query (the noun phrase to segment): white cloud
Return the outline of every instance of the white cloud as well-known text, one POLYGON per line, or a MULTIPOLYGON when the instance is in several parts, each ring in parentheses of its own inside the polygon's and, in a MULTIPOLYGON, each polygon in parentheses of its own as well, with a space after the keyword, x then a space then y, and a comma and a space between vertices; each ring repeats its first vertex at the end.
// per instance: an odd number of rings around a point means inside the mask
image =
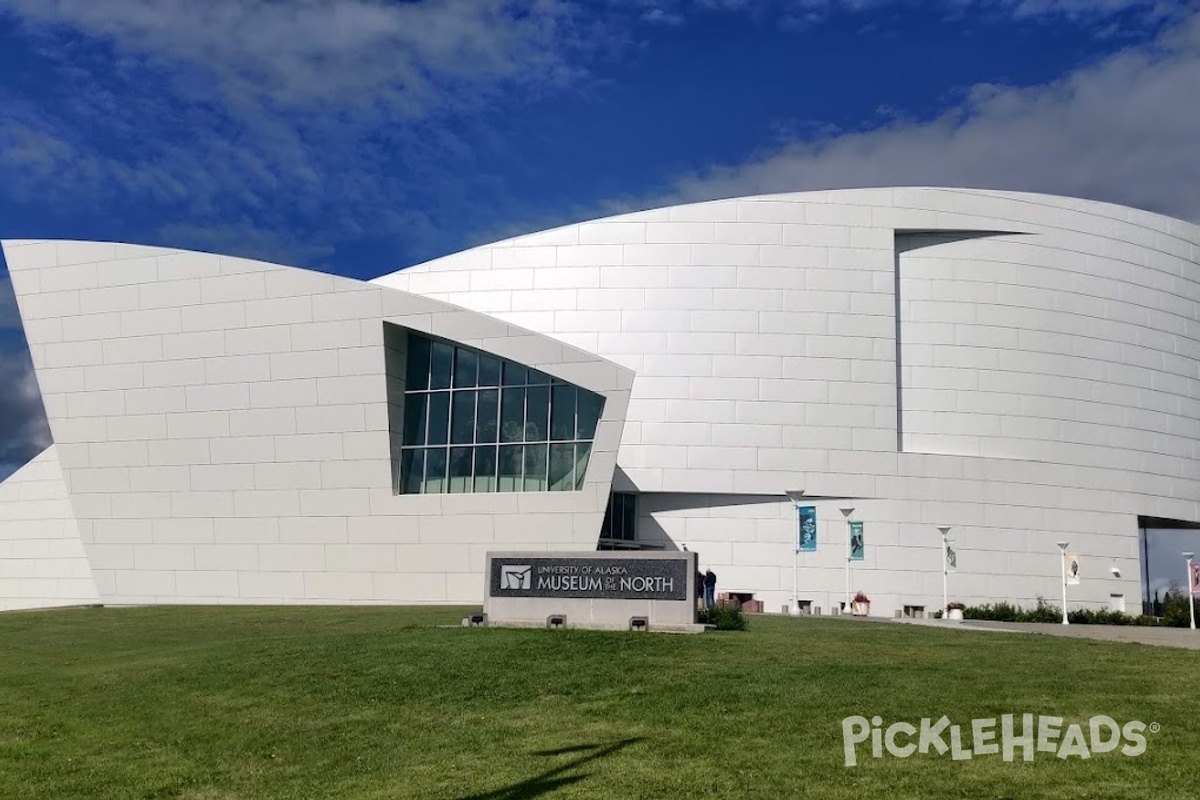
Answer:
MULTIPOLYGON (((571 42, 569 25, 572 7, 562 0, 434 0, 418 3, 371 0, 204 0, 105 0, 0 0, 28 29, 52 36, 68 29, 109 41, 117 51, 133 59, 150 58, 161 68, 185 68, 210 74, 227 100, 247 113, 261 105, 291 109, 368 108, 383 106, 407 114, 424 112, 505 83, 558 83, 572 72, 560 49, 571 42)), ((180 84, 202 95, 207 89, 184 74, 180 84)))
MULTIPOLYGON (((0 0, 0 20, 14 19, 54 72, 52 80, 32 90, 16 80, 0 83, 0 167, 9 199, 59 208, 106 209, 105 223, 120 231, 126 214, 142 242, 208 248, 314 267, 335 243, 365 235, 403 241, 414 252, 428 252, 455 246, 454 233, 431 224, 425 209, 444 208, 479 150, 490 147, 485 115, 583 79, 579 54, 613 45, 612 31, 566 0, 430 0, 421 4, 388 0, 106 0, 0 0)), ((452 199, 495 207, 499 197, 452 199)))
POLYGON ((685 22, 685 18, 682 14, 659 7, 646 10, 641 16, 642 21, 649 23, 674 27, 681 25, 685 22))
POLYGON ((839 14, 875 12, 893 7, 902 9, 919 7, 939 11, 949 16, 966 16, 1019 19, 1040 18, 1062 18, 1078 22, 1103 22, 1117 15, 1132 13, 1149 20, 1170 16, 1179 10, 1180 3, 1175 0, 752 0, 625 0, 612 0, 617 6, 630 2, 636 6, 653 8, 642 17, 652 22, 668 15, 677 24, 698 13, 743 13, 760 20, 775 20, 788 29, 803 30, 839 14))
POLYGON ((722 165, 678 179, 667 195, 653 198, 653 204, 782 191, 891 185, 948 185, 1048 192, 1118 202, 1200 222, 1200 103, 1195 102, 1200 81, 1200 16, 1198 12, 1150 45, 1128 49, 1052 83, 1022 89, 979 84, 972 89, 967 100, 929 121, 896 123, 874 130, 793 142, 738 164, 722 165))
MULTIPOLYGON (((87 213, 101 207, 114 232, 136 227, 140 241, 212 249, 317 267, 336 244, 371 235, 377 241, 402 242, 411 257, 461 246, 463 220, 480 229, 506 224, 497 210, 519 208, 519 195, 476 169, 504 146, 486 118, 499 107, 517 115, 523 98, 588 79, 585 66, 628 45, 626 23, 680 24, 692 13, 757 14, 777 19, 790 10, 819 14, 912 4, 908 0, 610 0, 608 16, 582 0, 432 0, 416 3, 375 0, 105 0, 0 0, 0 19, 11 18, 37 42, 56 72, 46 87, 19 93, 19 80, 0 86, 0 167, 9 199, 87 213), (476 174, 476 190, 464 187, 462 175, 476 174)), ((784 189, 880 181, 887 172, 860 160, 857 150, 894 152, 897 161, 943 130, 965 153, 940 165, 934 151, 896 180, 993 183, 992 174, 969 162, 990 112, 1021 93, 979 88, 969 104, 923 129, 895 126, 861 139, 795 140, 795 144, 765 158, 764 176, 751 161, 680 182, 680 197, 739 191, 745 185, 784 189), (772 180, 770 165, 786 167, 772 180)), ((1000 8, 1011 14, 1110 13, 1149 4, 1149 0, 937 0, 946 9, 1000 8)))

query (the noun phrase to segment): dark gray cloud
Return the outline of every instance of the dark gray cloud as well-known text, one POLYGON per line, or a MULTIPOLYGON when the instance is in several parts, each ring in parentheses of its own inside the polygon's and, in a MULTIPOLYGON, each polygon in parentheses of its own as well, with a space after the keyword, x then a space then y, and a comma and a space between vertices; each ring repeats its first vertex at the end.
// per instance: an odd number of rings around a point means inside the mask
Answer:
POLYGON ((0 480, 47 447, 51 440, 40 395, 29 354, 21 329, 21 324, 10 280, 6 274, 0 272, 0 480))
POLYGON ((0 480, 42 451, 52 442, 39 391, 27 351, 0 351, 0 480))
POLYGON ((18 309, 12 287, 11 280, 7 275, 0 273, 0 331, 11 330, 20 330, 21 324, 18 309))

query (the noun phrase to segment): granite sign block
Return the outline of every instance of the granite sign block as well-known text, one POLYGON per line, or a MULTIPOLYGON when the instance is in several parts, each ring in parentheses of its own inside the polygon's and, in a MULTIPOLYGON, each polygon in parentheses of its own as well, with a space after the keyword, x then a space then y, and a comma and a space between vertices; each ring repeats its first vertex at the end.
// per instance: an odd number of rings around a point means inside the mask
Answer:
POLYGON ((685 601, 688 596, 688 565, 686 560, 586 557, 575 558, 567 557, 532 558, 524 557, 501 557, 491 559, 490 592, 491 597, 576 598, 685 601))

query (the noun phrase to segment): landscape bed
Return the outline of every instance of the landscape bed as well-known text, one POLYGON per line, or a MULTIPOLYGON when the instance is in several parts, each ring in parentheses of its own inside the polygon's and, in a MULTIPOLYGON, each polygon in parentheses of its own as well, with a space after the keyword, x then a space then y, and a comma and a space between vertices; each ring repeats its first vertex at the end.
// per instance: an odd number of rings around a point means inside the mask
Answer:
POLYGON ((1199 743, 1196 652, 1173 649, 843 620, 752 616, 750 631, 688 635, 459 628, 465 608, 159 607, 16 613, 0 616, 0 796, 14 800, 58 798, 178 798, 182 800, 257 800, 261 798, 790 798, 1155 798, 1185 796, 1199 743), (946 715, 970 737, 971 721, 1005 714, 1053 715, 1084 725, 1095 715, 1162 726, 1136 758, 1112 752, 1063 759, 1042 751, 1031 764, 986 754, 955 762, 950 754, 873 758, 869 741, 857 747, 858 766, 845 767, 841 720, 856 715, 913 723, 946 715))

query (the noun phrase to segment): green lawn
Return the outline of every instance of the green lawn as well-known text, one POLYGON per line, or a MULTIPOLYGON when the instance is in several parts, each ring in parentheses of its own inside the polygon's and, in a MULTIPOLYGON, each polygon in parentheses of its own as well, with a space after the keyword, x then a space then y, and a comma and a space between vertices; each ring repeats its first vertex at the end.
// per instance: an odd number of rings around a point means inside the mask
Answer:
POLYGON ((753 618, 751 631, 697 636, 458 628, 461 608, 265 608, 95 609, 0 615, 0 796, 6 800, 66 798, 180 798, 195 800, 282 798, 731 798, 1158 798, 1192 796, 1200 748, 1199 659, 1196 652, 1025 635, 975 633, 846 621, 753 618), (1139 758, 1110 753, 1063 761, 1041 752, 1032 765, 989 756, 954 762, 949 755, 871 759, 869 744, 859 746, 859 767, 844 767, 840 720, 850 715, 882 716, 887 723, 947 715, 959 724, 1003 714, 1042 713, 1084 722, 1095 714, 1162 725, 1139 758))

